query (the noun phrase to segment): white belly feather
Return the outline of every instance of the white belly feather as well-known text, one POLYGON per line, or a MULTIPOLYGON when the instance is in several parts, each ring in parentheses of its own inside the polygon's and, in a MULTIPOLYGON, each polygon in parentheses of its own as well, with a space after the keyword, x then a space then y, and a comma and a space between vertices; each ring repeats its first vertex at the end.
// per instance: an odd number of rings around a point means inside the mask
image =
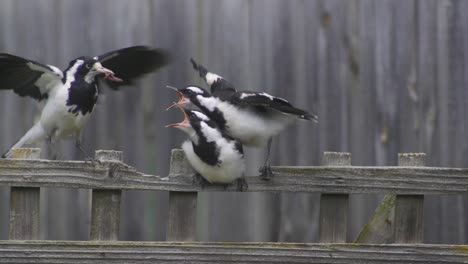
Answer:
POLYGON ((90 114, 83 115, 79 112, 75 113, 69 112, 70 106, 66 105, 68 94, 68 90, 66 87, 62 86, 51 93, 42 111, 40 121, 41 125, 46 132, 55 139, 63 138, 75 133, 79 132, 89 119, 90 114))
POLYGON ((189 162, 195 170, 203 176, 208 182, 213 183, 219 183, 226 184, 231 183, 237 179, 243 177, 245 170, 245 165, 244 161, 240 155, 232 150, 228 149, 221 149, 220 158, 220 164, 213 166, 207 164, 200 159, 196 154, 193 149, 192 141, 188 140, 183 143, 182 147, 189 162))
POLYGON ((239 109, 228 103, 224 102, 220 102, 217 106, 220 111, 224 114, 224 117, 227 122, 226 124, 227 130, 233 137, 239 140, 244 144, 248 146, 263 146, 267 144, 268 139, 280 133, 284 128, 297 118, 290 115, 279 112, 273 114, 267 118, 253 113, 247 109, 239 109))

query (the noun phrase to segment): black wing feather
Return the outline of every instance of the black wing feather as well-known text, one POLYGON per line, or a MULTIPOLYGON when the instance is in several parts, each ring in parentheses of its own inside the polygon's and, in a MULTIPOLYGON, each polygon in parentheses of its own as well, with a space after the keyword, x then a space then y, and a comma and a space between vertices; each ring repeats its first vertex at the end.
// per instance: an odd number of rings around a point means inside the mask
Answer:
POLYGON ((202 65, 197 63, 192 57, 190 60, 194 69, 197 70, 201 78, 203 78, 206 83, 210 86, 211 94, 214 96, 219 98, 223 100, 231 96, 235 93, 237 92, 237 91, 232 84, 231 84, 226 80, 222 77, 216 81, 211 84, 211 85, 208 83, 207 76, 210 73, 207 69, 207 68, 202 65))
POLYGON ((111 88, 115 90, 124 85, 131 85, 135 79, 143 75, 154 71, 166 65, 171 61, 167 51, 160 49, 154 49, 144 46, 133 46, 126 48, 112 51, 99 56, 96 58, 104 67, 113 71, 116 77, 121 78, 124 82, 118 82, 106 81, 106 84, 111 88))
POLYGON ((12 89, 17 94, 21 96, 28 96, 40 101, 47 98, 48 90, 51 86, 47 86, 48 82, 44 82, 43 86, 39 86, 34 83, 45 74, 49 82, 53 81, 61 81, 62 73, 54 71, 54 69, 49 66, 41 64, 37 62, 9 54, 1 53, 0 56, 0 89, 12 89))
POLYGON ((251 92, 240 92, 233 98, 239 105, 250 106, 263 107, 279 111, 283 113, 295 115, 302 119, 318 121, 318 117, 314 114, 311 114, 304 110, 295 107, 290 104, 287 100, 269 95, 265 93, 251 92))

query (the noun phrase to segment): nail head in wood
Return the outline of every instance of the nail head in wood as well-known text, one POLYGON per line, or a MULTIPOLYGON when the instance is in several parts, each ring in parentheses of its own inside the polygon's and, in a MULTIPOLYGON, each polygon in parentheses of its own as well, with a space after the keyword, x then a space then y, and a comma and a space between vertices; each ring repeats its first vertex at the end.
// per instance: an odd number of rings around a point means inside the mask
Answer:
MULTIPOLYGON (((14 240, 18 240, 39 239, 40 213, 40 188, 36 187, 12 187, 10 194, 10 210, 9 233, 9 239, 14 240)), ((40 148, 20 148, 12 150, 10 158, 19 159, 38 159, 40 156, 40 148)))

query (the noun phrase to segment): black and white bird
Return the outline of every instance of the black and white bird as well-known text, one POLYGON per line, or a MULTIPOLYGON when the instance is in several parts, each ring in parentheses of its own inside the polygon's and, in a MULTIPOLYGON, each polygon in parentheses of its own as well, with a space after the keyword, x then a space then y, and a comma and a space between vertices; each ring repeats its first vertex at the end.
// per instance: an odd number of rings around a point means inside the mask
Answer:
POLYGON ((190 138, 182 144, 182 148, 189 162, 197 173, 194 179, 204 186, 204 181, 213 184, 230 184, 237 180, 237 189, 241 191, 248 186, 244 178, 245 168, 245 164, 242 145, 240 142, 219 129, 218 125, 204 114, 198 111, 183 109, 181 108, 184 114, 184 120, 181 122, 166 126, 178 128, 185 132, 190 138))
POLYGON ((10 89, 20 96, 29 96, 39 101, 40 109, 40 118, 2 157, 8 157, 13 149, 19 148, 26 144, 32 144, 47 139, 53 142, 73 134, 76 134, 76 146, 84 153, 81 143, 80 132, 92 113, 98 98, 98 79, 102 79, 111 89, 116 90, 125 85, 130 85, 138 77, 156 70, 168 63, 169 59, 167 52, 159 49, 154 49, 144 46, 134 46, 117 50, 94 57, 79 57, 71 61, 68 67, 63 71, 54 66, 42 64, 35 61, 4 53, 0 53, 0 89, 10 89))
POLYGON ((178 102, 171 106, 179 105, 183 107, 188 106, 192 104, 196 106, 212 120, 216 122, 221 129, 225 131, 234 138, 238 139, 243 145, 257 147, 261 147, 267 145, 267 153, 264 165, 260 170, 262 179, 269 180, 273 174, 271 170, 270 154, 272 137, 278 134, 291 123, 298 119, 311 120, 318 123, 318 118, 316 114, 311 114, 304 110, 297 108, 292 105, 285 99, 273 96, 264 92, 242 91, 238 91, 228 82, 220 76, 210 72, 204 67, 198 64, 192 59, 192 63, 195 68, 210 87, 213 94, 200 87, 192 86, 177 90, 179 97, 178 102))

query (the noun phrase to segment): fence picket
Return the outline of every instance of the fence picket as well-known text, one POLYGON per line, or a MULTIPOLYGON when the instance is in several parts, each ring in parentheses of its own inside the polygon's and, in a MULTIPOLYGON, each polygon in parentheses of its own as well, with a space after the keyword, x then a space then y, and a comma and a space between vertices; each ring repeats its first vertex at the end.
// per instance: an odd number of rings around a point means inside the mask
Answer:
MULTIPOLYGON (((169 191, 169 217, 167 227, 166 240, 171 241, 195 241, 196 235, 197 192, 185 192, 169 191)), ((189 175, 194 173, 193 169, 188 163, 182 150, 178 149, 174 149, 171 153, 170 177, 177 177, 177 175, 189 175)))
MULTIPOLYGON (((40 208, 40 187, 12 187, 10 194, 10 210, 9 233, 9 240, 34 240, 39 239, 40 208)), ((37 159, 40 155, 40 148, 22 148, 13 150, 10 158, 21 159, 37 159)))
MULTIPOLYGON (((320 200, 319 241, 325 243, 337 242, 342 243, 346 242, 347 228, 348 205, 349 195, 347 194, 322 194, 320 200)), ((324 155, 323 166, 351 166, 351 153, 331 152, 325 152, 324 155)))
MULTIPOLYGON (((93 189, 92 194, 92 205, 91 218, 90 239, 93 240, 119 240, 120 218, 121 190, 113 189, 109 190, 99 189, 93 189)), ((123 161, 122 152, 118 151, 97 150, 95 154, 95 158, 100 161, 123 161)), ((113 177, 112 169, 110 167, 108 177, 113 177)))

